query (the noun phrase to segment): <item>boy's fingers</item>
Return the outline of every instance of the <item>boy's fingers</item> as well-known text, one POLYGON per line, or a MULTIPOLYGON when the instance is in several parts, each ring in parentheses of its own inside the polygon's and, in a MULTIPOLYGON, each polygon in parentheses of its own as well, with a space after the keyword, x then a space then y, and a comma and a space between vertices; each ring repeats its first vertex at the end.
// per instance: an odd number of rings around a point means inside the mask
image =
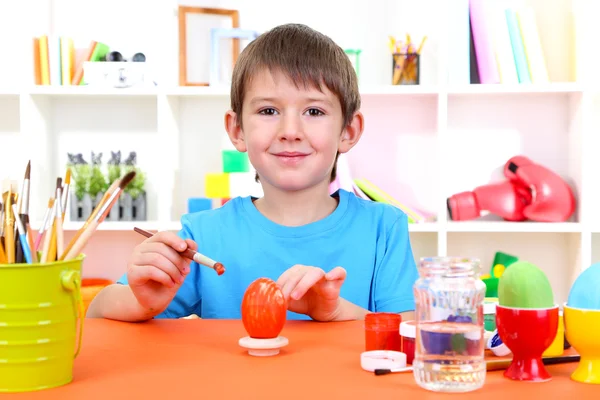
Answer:
POLYGON ((168 259, 158 253, 141 253, 136 263, 139 265, 149 265, 153 266, 158 269, 163 271, 170 276, 173 282, 177 284, 183 282, 184 275, 180 269, 173 263, 168 259))
POLYGON ((158 254, 163 256, 177 267, 183 274, 183 270, 189 263, 185 263, 186 259, 183 256, 172 248, 165 244, 160 242, 153 242, 149 243, 143 243, 140 247, 140 254, 158 254))
POLYGON ((198 246, 196 242, 195 242, 191 239, 186 239, 185 241, 187 244, 188 248, 189 248, 195 251, 198 249, 198 246))
POLYGON ((133 269, 131 273, 132 277, 129 277, 129 281, 134 282, 140 282, 144 283, 150 280, 155 281, 164 285, 168 287, 174 287, 175 284, 171 277, 164 271, 159 269, 152 265, 141 265, 133 269))
POLYGON ((283 290, 283 288, 286 284, 286 283, 292 276, 296 275, 301 271, 303 266, 299 265, 295 265, 289 268, 280 275, 276 282, 279 287, 283 290))
POLYGON ((347 274, 346 270, 343 268, 338 266, 333 269, 326 274, 326 279, 330 281, 333 280, 343 280, 346 278, 347 274))
POLYGON ((148 242, 161 242, 171 247, 177 251, 184 251, 187 247, 187 242, 173 232, 167 231, 159 232, 146 240, 148 242))
POLYGON ((302 298, 305 294, 305 293, 325 276, 325 272, 319 268, 311 268, 306 272, 292 289, 290 293, 290 297, 295 300, 302 298))

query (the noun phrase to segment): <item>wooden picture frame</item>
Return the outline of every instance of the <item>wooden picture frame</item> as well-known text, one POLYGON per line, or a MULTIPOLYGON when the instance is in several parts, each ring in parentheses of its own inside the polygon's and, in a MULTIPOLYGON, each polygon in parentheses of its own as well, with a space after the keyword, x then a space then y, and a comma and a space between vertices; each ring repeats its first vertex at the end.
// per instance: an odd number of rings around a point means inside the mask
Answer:
MULTIPOLYGON (((218 16, 231 18, 232 28, 239 28, 239 11, 232 9, 211 8, 187 6, 178 6, 179 55, 179 86, 209 86, 210 82, 192 82, 188 80, 188 59, 187 48, 188 42, 187 31, 188 27, 187 18, 188 14, 203 14, 213 16, 218 16)), ((232 39, 233 65, 235 63, 240 52, 240 40, 236 38, 232 39)), ((207 66, 208 64, 210 69, 210 54, 206 54, 207 66)), ((210 34, 206 39, 210 44, 210 34)))

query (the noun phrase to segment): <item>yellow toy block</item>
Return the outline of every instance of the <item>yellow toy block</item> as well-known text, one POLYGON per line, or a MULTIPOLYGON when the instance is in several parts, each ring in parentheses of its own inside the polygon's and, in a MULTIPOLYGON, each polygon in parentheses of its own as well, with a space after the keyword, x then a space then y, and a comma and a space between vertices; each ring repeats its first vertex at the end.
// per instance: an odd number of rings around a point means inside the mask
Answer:
POLYGON ((205 197, 214 199, 215 198, 230 198, 230 190, 229 173, 213 173, 211 174, 206 174, 205 179, 205 197))

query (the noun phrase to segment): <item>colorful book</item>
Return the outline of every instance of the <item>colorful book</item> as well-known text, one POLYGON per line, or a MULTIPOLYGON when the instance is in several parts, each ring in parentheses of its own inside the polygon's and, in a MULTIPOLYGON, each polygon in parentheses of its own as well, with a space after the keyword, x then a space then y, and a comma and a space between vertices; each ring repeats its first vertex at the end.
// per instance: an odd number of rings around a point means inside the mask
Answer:
POLYGON ((505 11, 506 19, 510 37, 514 60, 517 72, 519 83, 531 83, 527 62, 520 31, 515 11, 512 9, 506 9, 505 11))
POLYGON ((530 6, 526 6, 517 10, 517 19, 519 26, 523 43, 531 80, 534 84, 539 83, 547 83, 549 79, 543 52, 541 42, 537 28, 536 18, 533 10, 530 6))
POLYGON ((416 210, 411 208, 400 202, 368 180, 363 178, 359 178, 354 180, 357 186, 369 197, 374 201, 380 202, 392 205, 402 210, 407 215, 409 223, 422 223, 431 220, 431 216, 425 215, 416 210))
POLYGON ((475 51, 476 53, 479 78, 482 84, 495 84, 500 83, 500 79, 496 59, 494 48, 494 42, 493 27, 490 16, 489 3, 484 0, 470 0, 469 6, 471 26, 475 51))

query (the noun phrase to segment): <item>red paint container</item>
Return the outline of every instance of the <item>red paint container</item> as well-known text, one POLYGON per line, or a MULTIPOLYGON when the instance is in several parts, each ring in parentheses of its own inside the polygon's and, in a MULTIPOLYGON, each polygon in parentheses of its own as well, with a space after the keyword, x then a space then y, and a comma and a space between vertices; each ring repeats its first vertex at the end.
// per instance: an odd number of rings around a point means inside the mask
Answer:
POLYGON ((400 332, 402 347, 402 352, 406 354, 407 358, 407 364, 412 364, 414 359, 415 351, 416 332, 416 328, 415 321, 406 321, 401 323, 399 332, 400 332))
POLYGON ((401 322, 401 318, 400 314, 379 312, 370 313, 365 316, 365 345, 366 351, 377 350, 386 350, 401 351, 401 342, 399 330, 401 322))

